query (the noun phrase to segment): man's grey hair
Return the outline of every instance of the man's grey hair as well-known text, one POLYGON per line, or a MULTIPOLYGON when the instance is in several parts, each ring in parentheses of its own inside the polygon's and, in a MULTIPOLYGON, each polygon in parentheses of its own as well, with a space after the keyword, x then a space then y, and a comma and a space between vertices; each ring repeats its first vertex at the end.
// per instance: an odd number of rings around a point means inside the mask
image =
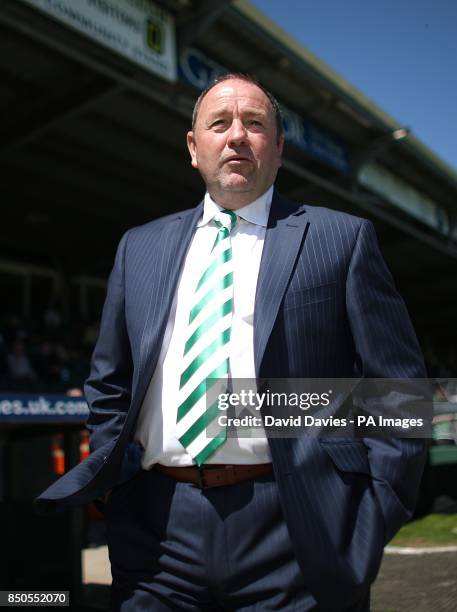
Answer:
POLYGON ((210 90, 220 83, 226 81, 235 79, 244 81, 252 84, 258 87, 268 98, 272 107, 275 117, 277 140, 278 143, 283 133, 282 117, 279 105, 274 96, 256 80, 249 75, 242 73, 228 73, 216 77, 210 85, 201 92, 194 106, 192 118, 192 130, 195 130, 199 109, 204 98, 210 90))

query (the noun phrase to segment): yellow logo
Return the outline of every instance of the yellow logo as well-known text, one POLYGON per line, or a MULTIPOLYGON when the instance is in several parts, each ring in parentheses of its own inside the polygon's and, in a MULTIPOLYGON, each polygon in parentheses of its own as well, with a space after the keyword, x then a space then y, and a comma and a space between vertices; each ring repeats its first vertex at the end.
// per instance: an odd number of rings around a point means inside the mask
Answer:
POLYGON ((152 19, 148 19, 147 24, 146 41, 149 48, 156 53, 160 54, 164 53, 163 52, 164 39, 162 27, 158 23, 153 21, 152 19))

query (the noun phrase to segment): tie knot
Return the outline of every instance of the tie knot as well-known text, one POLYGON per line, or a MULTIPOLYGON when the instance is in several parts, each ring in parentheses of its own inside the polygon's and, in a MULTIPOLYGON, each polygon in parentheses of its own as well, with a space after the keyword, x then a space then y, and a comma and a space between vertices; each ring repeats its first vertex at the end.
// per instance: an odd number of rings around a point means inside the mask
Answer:
POLYGON ((227 209, 223 209, 214 215, 214 221, 219 228, 226 228, 230 233, 236 225, 238 219, 237 215, 232 211, 227 209))

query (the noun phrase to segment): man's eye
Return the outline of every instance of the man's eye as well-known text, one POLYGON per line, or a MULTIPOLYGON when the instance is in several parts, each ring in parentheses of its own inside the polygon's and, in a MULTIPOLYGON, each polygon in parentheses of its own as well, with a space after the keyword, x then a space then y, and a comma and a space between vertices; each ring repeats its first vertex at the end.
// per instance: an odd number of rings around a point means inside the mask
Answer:
POLYGON ((219 126, 224 125, 224 120, 222 119, 217 120, 213 121, 211 125, 214 126, 219 126))
POLYGON ((249 120, 248 123, 250 125, 258 126, 262 126, 262 122, 258 120, 252 119, 253 120, 249 120))

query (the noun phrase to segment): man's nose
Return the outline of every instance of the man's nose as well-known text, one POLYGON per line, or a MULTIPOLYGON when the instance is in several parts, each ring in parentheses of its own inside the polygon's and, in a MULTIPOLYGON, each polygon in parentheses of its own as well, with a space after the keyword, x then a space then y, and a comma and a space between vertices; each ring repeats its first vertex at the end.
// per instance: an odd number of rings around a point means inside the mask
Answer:
POLYGON ((230 145, 238 145, 238 146, 247 142, 247 133, 246 128, 243 123, 240 119, 233 119, 232 123, 229 130, 227 138, 227 144, 230 145))

